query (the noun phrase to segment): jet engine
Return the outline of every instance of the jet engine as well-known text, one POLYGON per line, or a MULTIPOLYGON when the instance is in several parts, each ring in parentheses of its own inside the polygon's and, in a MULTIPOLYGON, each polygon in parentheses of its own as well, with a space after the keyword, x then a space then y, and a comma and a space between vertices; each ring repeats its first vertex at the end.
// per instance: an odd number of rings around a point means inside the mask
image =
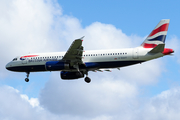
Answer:
POLYGON ((67 80, 70 79, 74 79, 83 78, 84 76, 84 74, 83 73, 78 71, 76 72, 71 72, 61 71, 60 75, 61 73, 61 79, 67 80))

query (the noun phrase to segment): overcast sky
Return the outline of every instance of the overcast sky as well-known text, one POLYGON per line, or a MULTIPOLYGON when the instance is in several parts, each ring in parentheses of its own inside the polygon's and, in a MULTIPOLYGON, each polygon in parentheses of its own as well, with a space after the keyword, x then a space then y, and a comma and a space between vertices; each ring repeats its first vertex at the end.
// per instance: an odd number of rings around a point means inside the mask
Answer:
POLYGON ((139 0, 135 1, 103 0, 93 0, 89 1, 75 0, 59 1, 43 0, 0 0, 0 50, 1 61, 0 76, 0 119, 3 120, 64 120, 115 120, 119 119, 128 120, 137 120, 141 119, 148 120, 157 120, 161 119, 165 120, 180 119, 180 84, 179 80, 180 68, 180 52, 179 45, 180 47, 179 23, 180 19, 179 14, 180 9, 179 6, 180 2, 175 2, 163 0, 155 1, 147 1, 139 0), (27 84, 24 80, 27 74, 7 71, 4 66, 15 57, 21 55, 32 53, 51 52, 66 51, 74 39, 85 36, 83 44, 85 50, 104 49, 109 49, 130 48, 139 46, 158 23, 162 19, 170 19, 170 23, 166 41, 166 47, 175 49, 174 56, 167 56, 141 64, 126 67, 119 70, 115 69, 110 72, 89 72, 89 76, 92 81, 90 84, 85 83, 83 79, 68 81, 60 79, 60 72, 48 72, 30 73, 30 80, 27 84))

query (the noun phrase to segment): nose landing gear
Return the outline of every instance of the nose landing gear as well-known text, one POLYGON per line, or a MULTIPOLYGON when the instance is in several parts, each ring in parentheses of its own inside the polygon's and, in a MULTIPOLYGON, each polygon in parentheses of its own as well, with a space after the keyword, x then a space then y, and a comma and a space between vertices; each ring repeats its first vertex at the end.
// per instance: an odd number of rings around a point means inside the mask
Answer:
POLYGON ((27 78, 24 79, 26 80, 24 81, 29 82, 29 76, 30 72, 26 72, 27 74, 27 78))
POLYGON ((25 78, 25 81, 28 82, 29 82, 29 78, 25 78))

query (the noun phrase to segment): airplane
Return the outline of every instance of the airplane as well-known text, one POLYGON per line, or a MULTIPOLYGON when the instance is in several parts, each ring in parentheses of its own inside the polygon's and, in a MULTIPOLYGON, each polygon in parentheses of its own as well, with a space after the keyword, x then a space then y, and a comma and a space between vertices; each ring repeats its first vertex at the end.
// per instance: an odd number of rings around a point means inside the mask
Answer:
POLYGON ((65 80, 69 80, 83 78, 86 74, 85 81, 90 84, 91 80, 88 76, 88 71, 109 71, 114 68, 121 69, 119 68, 141 63, 167 55, 171 55, 175 51, 169 48, 165 48, 165 41, 170 20, 168 19, 162 19, 153 30, 141 45, 137 47, 133 48, 122 49, 104 50, 98 50, 84 51, 84 47, 82 45, 83 39, 84 37, 74 40, 69 49, 65 52, 43 53, 30 54, 18 56, 6 65, 6 69, 11 71, 20 72, 26 72, 27 76, 25 79, 26 82, 29 82, 29 76, 30 72, 53 71, 60 71, 61 79, 65 80))

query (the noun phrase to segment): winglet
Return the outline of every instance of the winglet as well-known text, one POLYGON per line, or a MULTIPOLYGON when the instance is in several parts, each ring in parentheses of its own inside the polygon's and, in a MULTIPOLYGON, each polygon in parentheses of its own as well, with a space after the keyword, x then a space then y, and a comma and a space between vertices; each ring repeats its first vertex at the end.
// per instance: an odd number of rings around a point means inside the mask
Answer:
POLYGON ((83 41, 83 39, 85 36, 84 36, 79 39, 83 41))

